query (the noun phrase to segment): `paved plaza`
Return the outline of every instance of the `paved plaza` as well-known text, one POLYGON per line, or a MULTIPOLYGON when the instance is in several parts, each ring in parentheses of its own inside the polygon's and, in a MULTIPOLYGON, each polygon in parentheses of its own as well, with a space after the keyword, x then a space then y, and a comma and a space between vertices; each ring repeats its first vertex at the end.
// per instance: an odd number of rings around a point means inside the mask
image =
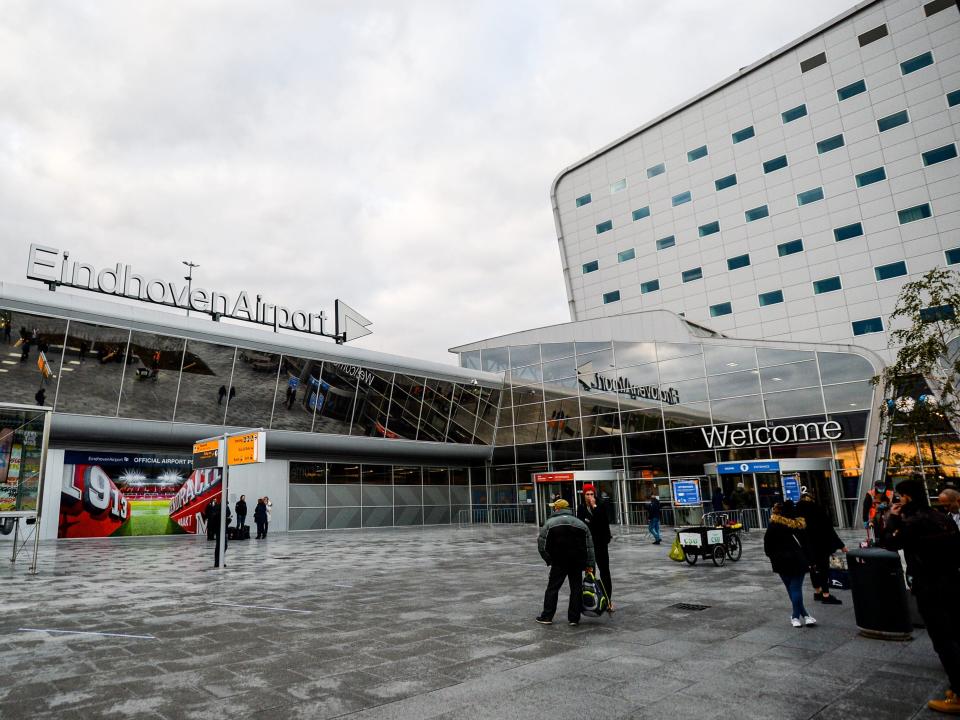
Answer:
POLYGON ((671 562, 666 544, 656 547, 640 536, 619 538, 610 549, 619 612, 572 627, 564 622, 565 590, 554 626, 536 625, 547 571, 538 556, 532 527, 445 527, 275 535, 265 541, 231 542, 226 570, 212 570, 212 546, 202 538, 137 538, 54 542, 41 546, 40 575, 28 577, 26 558, 14 568, 4 559, 0 576, 0 718, 334 718, 665 718, 926 718, 925 700, 942 694, 946 679, 922 629, 906 644, 869 640, 857 635, 849 593, 840 593, 845 605, 825 608, 806 598, 819 623, 816 628, 792 629, 786 592, 764 558, 759 532, 746 541, 742 561, 720 568, 671 562), (709 605, 702 612, 672 608, 676 602, 709 605))

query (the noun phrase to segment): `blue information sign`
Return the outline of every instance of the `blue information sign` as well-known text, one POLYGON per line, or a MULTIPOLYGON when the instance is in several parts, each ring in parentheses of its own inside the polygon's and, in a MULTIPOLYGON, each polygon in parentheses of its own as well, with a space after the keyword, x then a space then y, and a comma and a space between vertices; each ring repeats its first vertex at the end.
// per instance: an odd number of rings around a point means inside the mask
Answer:
POLYGON ((746 461, 748 462, 726 463, 718 463, 717 468, 718 474, 763 473, 780 472, 780 466, 778 461, 746 461))
POLYGON ((782 477, 783 496, 785 500, 790 500, 796 502, 800 501, 801 491, 799 479, 796 475, 786 475, 782 477))
POLYGON ((701 505, 701 500, 698 480, 677 480, 672 483, 674 499, 676 505, 686 506, 701 505))

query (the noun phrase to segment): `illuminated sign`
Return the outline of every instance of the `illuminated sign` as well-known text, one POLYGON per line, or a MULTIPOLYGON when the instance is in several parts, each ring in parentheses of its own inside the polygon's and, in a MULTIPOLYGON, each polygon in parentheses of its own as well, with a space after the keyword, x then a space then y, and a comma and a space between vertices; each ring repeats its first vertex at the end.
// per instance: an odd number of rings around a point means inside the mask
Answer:
POLYGON ((770 445, 829 440, 839 440, 842 435, 842 428, 838 421, 799 423, 791 425, 763 426, 755 427, 749 422, 745 428, 730 430, 728 425, 703 427, 701 430, 708 449, 731 447, 742 447, 748 445, 770 445))
POLYGON ((265 441, 266 433, 262 431, 253 432, 228 436, 227 441, 227 465, 232 466, 265 462, 265 441))
POLYGON ((276 332, 282 329, 329 337, 341 343, 370 334, 370 321, 341 301, 335 300, 334 331, 329 333, 329 319, 325 312, 310 313, 268 303, 258 293, 252 301, 246 290, 233 297, 224 293, 175 282, 142 276, 132 272, 131 266, 120 263, 98 270, 92 265, 70 260, 70 252, 31 243, 28 259, 27 278, 44 282, 52 289, 61 286, 90 291, 208 314, 216 321, 222 317, 269 326, 276 332))
POLYGON ((220 466, 219 458, 220 440, 217 439, 199 441, 193 445, 193 467, 196 469, 207 468, 211 468, 220 466))
POLYGON ((534 482, 539 483, 566 482, 574 481, 574 473, 570 472, 571 473, 540 473, 534 474, 534 482))

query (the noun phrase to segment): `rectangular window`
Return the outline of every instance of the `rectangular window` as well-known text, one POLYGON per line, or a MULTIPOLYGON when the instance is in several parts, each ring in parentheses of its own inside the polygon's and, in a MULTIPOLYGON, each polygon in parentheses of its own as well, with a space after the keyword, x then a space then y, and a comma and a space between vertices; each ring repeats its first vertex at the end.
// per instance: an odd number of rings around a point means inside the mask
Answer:
POLYGON ((960 248, 953 248, 945 251, 946 264, 951 265, 960 263, 960 248))
POLYGON ((746 222, 750 222, 767 217, 769 213, 767 205, 765 205, 745 211, 746 222))
POLYGON ((665 172, 665 163, 661 163, 647 169, 647 177, 652 178, 665 172))
POLYGON ((692 269, 688 270, 682 272, 682 282, 686 283, 697 280, 702 278, 702 271, 701 267, 697 267, 692 269))
POLYGON ((603 294, 603 304, 609 304, 620 300, 620 290, 608 292, 603 294))
POLYGON ((627 188, 627 180, 624 178, 615 182, 610 186, 611 194, 617 193, 622 191, 627 188))
POLYGON ((852 328, 854 336, 882 332, 883 330, 883 325, 880 317, 873 318, 862 320, 852 322, 852 328))
POLYGON ((840 275, 822 279, 812 282, 814 294, 823 294, 840 290, 842 289, 841 280, 840 275))
POLYGON ((782 113, 782 121, 784 125, 807 115, 807 109, 805 103, 794 108, 788 110, 782 113))
POLYGON ((598 260, 593 260, 582 265, 582 273, 586 274, 597 271, 599 269, 599 265, 598 260))
POLYGON ((764 293, 758 295, 759 304, 761 307, 783 303, 784 300, 782 290, 777 290, 764 293))
POLYGON ((778 245, 777 247, 779 256, 783 257, 794 254, 799 253, 803 251, 803 244, 802 239, 797 239, 795 240, 786 242, 778 245))
POLYGON ((736 174, 731 174, 715 181, 715 186, 717 191, 719 191, 737 184, 737 179, 736 174))
POLYGON ((857 187, 863 187, 886 179, 885 168, 883 166, 856 175, 856 181, 857 187))
POLYGON ((904 110, 878 119, 877 123, 879 132, 883 132, 907 123, 909 119, 908 111, 904 110))
POLYGON ((641 208, 637 209, 632 212, 632 219, 635 221, 648 217, 650 214, 650 210, 648 206, 641 208))
POLYGON ((720 226, 719 221, 714 221, 709 223, 699 226, 698 233, 700 237, 705 237, 720 232, 720 226))
POLYGON ((841 147, 845 145, 843 135, 841 134, 817 142, 817 148, 819 155, 841 147))
POLYGON ((799 193, 797 196, 798 205, 801 206, 822 200, 824 199, 824 195, 822 187, 818 187, 810 190, 799 193))
POLYGON ((883 24, 879 26, 863 33, 858 36, 859 45, 863 47, 888 35, 887 25, 883 24))
POLYGON ((787 155, 783 155, 776 158, 763 162, 764 173, 770 173, 788 166, 787 155))
POLYGON ((804 73, 822 65, 826 64, 827 60, 826 53, 822 52, 814 56, 805 60, 801 61, 800 66, 801 72, 804 73))
POLYGON ((921 321, 925 323, 952 320, 956 317, 955 309, 950 305, 941 305, 933 307, 922 308, 919 313, 921 321))
POLYGON ((598 235, 613 229, 613 225, 612 220, 606 220, 596 225, 596 233, 598 235))
POLYGON ((933 0, 924 5, 924 11, 926 16, 928 17, 948 8, 956 5, 956 0, 933 0))
POLYGON ((931 52, 929 51, 901 63, 900 64, 902 75, 906 75, 933 64, 934 60, 931 52))
POLYGON ((692 162, 705 156, 708 154, 707 147, 708 146, 704 145, 687 152, 688 162, 692 162))
POLYGON ((588 193, 576 199, 576 207, 581 207, 588 204, 592 202, 592 194, 588 193))
POLYGON ((726 302, 710 306, 709 310, 711 317, 718 317, 730 314, 732 313, 732 306, 730 302, 726 302))
POLYGON ((687 203, 691 201, 691 195, 690 191, 686 191, 672 197, 672 206, 676 206, 687 203))
POLYGON ((658 291, 660 288, 659 280, 657 279, 647 281, 641 283, 640 288, 642 294, 646 294, 651 292, 658 291))
POLYGON ((864 234, 861 222, 859 222, 834 229, 835 242, 839 242, 860 236, 864 234))
POLYGON ((748 254, 738 256, 727 259, 728 270, 733 270, 749 266, 750 264, 750 258, 748 254))
POLYGON ((952 107, 960 104, 960 90, 957 90, 950 92, 946 95, 948 107, 952 107))
POLYGON ((866 87, 865 80, 862 79, 845 86, 837 90, 838 100, 843 101, 860 94, 866 91, 866 87))
POLYGON ((635 251, 632 247, 630 249, 622 251, 618 253, 618 263, 620 263, 635 259, 635 251))
POLYGON ((657 250, 663 250, 675 246, 675 236, 671 235, 657 240, 656 245, 657 250))
POLYGON ((923 165, 928 166, 957 157, 958 154, 955 142, 947 145, 922 153, 923 165))
POLYGON ((924 204, 898 211, 898 216, 900 224, 904 224, 915 221, 931 217, 932 213, 931 207, 929 203, 924 204))
POLYGON ((732 138, 733 144, 736 144, 751 138, 755 137, 755 131, 753 126, 750 126, 732 133, 732 138))
POLYGON ((881 281, 898 277, 903 276, 907 274, 907 267, 905 261, 900 261, 893 263, 874 267, 876 279, 881 281))

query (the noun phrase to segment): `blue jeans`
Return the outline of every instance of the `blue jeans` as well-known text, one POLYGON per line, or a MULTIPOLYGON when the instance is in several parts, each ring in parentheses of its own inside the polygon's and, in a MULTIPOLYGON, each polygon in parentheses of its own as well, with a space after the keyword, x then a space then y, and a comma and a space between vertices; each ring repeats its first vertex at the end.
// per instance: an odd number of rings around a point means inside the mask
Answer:
POLYGON ((661 542, 660 523, 660 518, 650 518, 649 520, 648 527, 649 531, 654 538, 656 542, 661 542))
POLYGON ((808 614, 803 604, 802 590, 805 575, 789 575, 780 573, 780 576, 786 588, 792 604, 792 618, 796 618, 803 619, 808 614))

